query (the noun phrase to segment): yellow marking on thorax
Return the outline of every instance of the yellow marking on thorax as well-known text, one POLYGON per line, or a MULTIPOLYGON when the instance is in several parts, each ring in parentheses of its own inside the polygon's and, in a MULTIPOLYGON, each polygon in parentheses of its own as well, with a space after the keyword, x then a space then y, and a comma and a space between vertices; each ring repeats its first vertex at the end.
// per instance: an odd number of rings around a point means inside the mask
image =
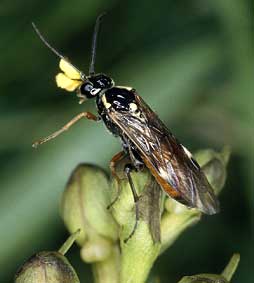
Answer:
POLYGON ((121 88, 125 89, 129 91, 133 90, 133 87, 125 86, 116 86, 117 88, 121 88))
POLYGON ((133 103, 131 103, 130 102, 129 107, 132 112, 136 112, 138 108, 137 104, 133 103))
POLYGON ((143 118, 140 111, 140 109, 139 111, 137 104, 133 102, 129 104, 129 108, 133 116, 140 120, 141 122, 145 122, 144 116, 143 118))
POLYGON ((106 109, 109 109, 111 107, 111 103, 107 102, 105 94, 103 94, 102 99, 102 101, 106 109))

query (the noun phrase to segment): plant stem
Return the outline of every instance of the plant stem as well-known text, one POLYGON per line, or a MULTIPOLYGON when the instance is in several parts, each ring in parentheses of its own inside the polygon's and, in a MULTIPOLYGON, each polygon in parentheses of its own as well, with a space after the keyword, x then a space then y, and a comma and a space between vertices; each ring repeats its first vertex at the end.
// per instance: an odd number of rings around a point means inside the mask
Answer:
POLYGON ((70 248, 73 244, 74 242, 77 238, 81 230, 79 228, 75 233, 71 234, 61 247, 59 248, 58 252, 62 254, 62 255, 66 255, 65 254, 70 248))
POLYGON ((230 260, 226 267, 224 269, 222 273, 222 275, 226 280, 230 282, 238 266, 240 259, 240 254, 236 254, 238 253, 234 254, 233 255, 230 260))
POLYGON ((108 258, 103 261, 93 263, 93 265, 94 283, 119 283, 120 265, 120 252, 119 248, 116 244, 112 249, 112 253, 108 258))

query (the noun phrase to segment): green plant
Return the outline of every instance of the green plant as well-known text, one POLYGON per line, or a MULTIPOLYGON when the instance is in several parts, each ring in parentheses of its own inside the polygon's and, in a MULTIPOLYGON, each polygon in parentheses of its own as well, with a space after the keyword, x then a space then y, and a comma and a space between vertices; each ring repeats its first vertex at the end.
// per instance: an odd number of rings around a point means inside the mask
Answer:
MULTIPOLYGON (((199 222, 202 216, 198 210, 188 208, 161 193, 159 186, 147 170, 133 174, 134 183, 140 197, 139 201, 140 217, 133 235, 126 241, 136 222, 135 207, 132 194, 126 179, 120 175, 120 190, 118 195, 118 182, 114 178, 110 181, 106 173, 99 167, 87 164, 80 164, 73 172, 68 182, 61 201, 61 215, 66 226, 70 233, 75 235, 75 239, 80 248, 80 256, 84 262, 92 264, 95 283, 145 283, 149 273, 157 257, 168 249, 187 228, 199 222), (106 207, 115 199, 110 209, 106 207), (80 234, 74 233, 80 228, 80 234)), ((202 167, 209 181, 218 195, 226 180, 226 168, 229 157, 229 149, 225 148, 221 153, 210 150, 204 150, 197 152, 195 156, 202 167)), ((209 282, 214 283, 225 283, 230 281, 239 261, 239 256, 235 254, 221 275, 205 274, 184 277, 179 283, 209 282)), ((118 171, 121 175, 124 163, 122 162, 117 165, 118 171)), ((67 248, 59 249, 65 253, 67 248)), ((24 283, 27 281, 15 281, 24 283)))

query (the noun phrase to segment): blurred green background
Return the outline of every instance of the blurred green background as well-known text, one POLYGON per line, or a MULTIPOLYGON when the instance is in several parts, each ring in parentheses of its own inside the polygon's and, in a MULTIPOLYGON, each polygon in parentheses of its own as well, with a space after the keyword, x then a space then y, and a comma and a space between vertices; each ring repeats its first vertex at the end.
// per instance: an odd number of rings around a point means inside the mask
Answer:
MULTIPOLYGON (((102 124, 82 120, 69 131, 55 140, 40 147, 36 150, 30 146, 33 141, 56 130, 81 111, 89 110, 95 112, 94 100, 80 106, 74 94, 66 93, 55 86, 54 77, 58 70, 58 59, 42 44, 31 27, 31 21, 35 22, 51 43, 87 73, 90 60, 90 50, 93 27, 97 15, 104 11, 108 12, 104 20, 99 38, 96 66, 96 70, 111 75, 117 84, 134 86, 179 139, 192 151, 202 148, 213 148, 219 150, 227 143, 232 147, 232 156, 228 169, 227 183, 220 197, 221 214, 211 217, 204 217, 201 223, 184 233, 171 249, 164 253, 155 264, 151 274, 160 276, 161 283, 176 282, 184 275, 208 272, 217 274, 223 269, 233 252, 241 252, 241 262, 233 281, 240 283, 250 283, 253 275, 251 268, 251 215, 253 211, 253 172, 251 168, 253 153, 251 146, 253 135, 253 70, 251 1, 237 0, 188 0, 127 1, 113 0, 35 1, 1 0, 0 5, 1 38, 0 43, 0 85, 1 130, 0 157, 1 161, 0 180, 0 282, 12 282, 13 275, 22 262, 37 251, 57 249, 68 235, 59 216, 59 200, 65 184, 72 170, 79 162, 91 162, 108 169, 108 162, 114 153, 120 150, 120 143, 105 131, 102 124)), ((91 268, 80 261, 78 248, 74 247, 68 257, 76 269, 82 282, 91 282, 91 268)))

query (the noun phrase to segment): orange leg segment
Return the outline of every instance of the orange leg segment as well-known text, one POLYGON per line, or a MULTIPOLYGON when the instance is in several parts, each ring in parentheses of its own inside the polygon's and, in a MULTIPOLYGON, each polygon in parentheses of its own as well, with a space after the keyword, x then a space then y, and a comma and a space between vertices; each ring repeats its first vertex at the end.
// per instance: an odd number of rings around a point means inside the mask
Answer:
POLYGON ((110 168, 112 176, 113 177, 116 179, 117 183, 117 195, 113 201, 109 204, 107 208, 109 209, 118 199, 120 194, 120 179, 116 172, 116 164, 124 158, 126 157, 126 155, 124 151, 122 151, 114 155, 110 162, 110 168))

